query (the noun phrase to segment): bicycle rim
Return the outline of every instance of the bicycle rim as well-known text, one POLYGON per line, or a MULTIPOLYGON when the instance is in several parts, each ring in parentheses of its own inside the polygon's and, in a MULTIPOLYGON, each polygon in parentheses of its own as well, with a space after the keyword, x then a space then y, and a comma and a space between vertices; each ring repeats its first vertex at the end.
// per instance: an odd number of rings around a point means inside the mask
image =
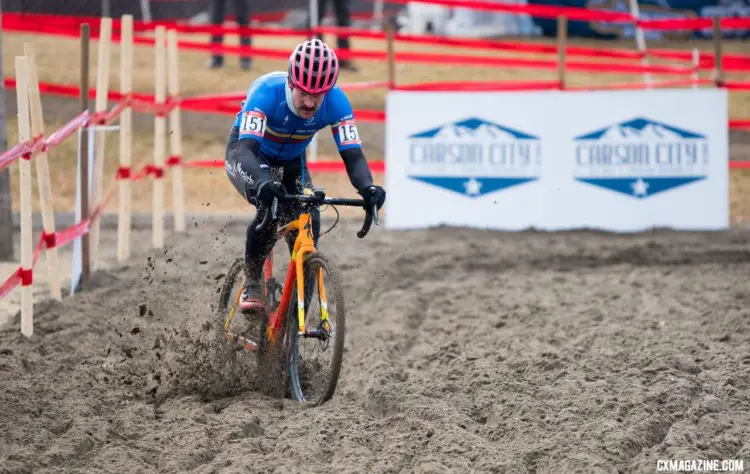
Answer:
POLYGON ((320 338, 302 336, 298 334, 297 289, 294 290, 287 318, 287 343, 289 386, 293 400, 311 405, 320 405, 332 397, 336 388, 341 367, 344 346, 345 326, 345 311, 342 282, 339 274, 324 255, 319 252, 313 252, 306 260, 304 265, 305 291, 305 330, 309 333, 319 334, 320 338), (322 275, 322 292, 316 275, 322 275), (327 313, 327 325, 323 322, 327 313))
POLYGON ((228 340, 232 343, 238 344, 248 350, 256 350, 259 344, 258 331, 261 320, 260 315, 246 314, 238 308, 240 294, 244 280, 243 270, 244 266, 243 259, 239 258, 232 264, 227 274, 221 291, 218 312, 222 315, 224 328, 228 340))
POLYGON ((235 296, 232 291, 239 275, 242 269, 242 259, 237 258, 232 264, 224 280, 220 293, 218 311, 218 313, 226 316, 226 310, 228 312, 230 300, 235 296))

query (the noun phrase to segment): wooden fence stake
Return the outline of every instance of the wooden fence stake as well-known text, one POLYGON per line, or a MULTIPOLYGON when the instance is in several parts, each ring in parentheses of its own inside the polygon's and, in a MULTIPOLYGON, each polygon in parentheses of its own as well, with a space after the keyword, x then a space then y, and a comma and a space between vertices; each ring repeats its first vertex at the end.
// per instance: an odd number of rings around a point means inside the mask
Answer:
POLYGON ((722 62, 722 35, 720 21, 720 17, 713 17, 713 23, 714 57, 715 64, 714 75, 714 79, 717 87, 723 87, 724 83, 723 67, 722 62))
MULTIPOLYGON (((119 188, 118 233, 118 261, 122 263, 128 260, 130 255, 132 210, 132 182, 128 179, 121 179, 118 184, 119 188)), ((120 69, 120 89, 123 96, 127 97, 132 91, 133 43, 133 15, 123 15, 121 23, 120 69)), ((129 105, 122 110, 119 123, 120 127, 119 133, 120 143, 120 168, 130 170, 132 163, 132 107, 129 105)))
POLYGON ((692 57, 693 71, 691 77, 692 80, 694 81, 692 87, 694 89, 698 89, 699 72, 700 62, 700 52, 698 48, 693 48, 692 53, 692 57))
MULTIPOLYGON (((86 23, 81 25, 81 34, 80 93, 80 106, 81 112, 89 110, 89 77, 90 25, 86 23)), ((89 190, 88 141, 88 130, 84 128, 81 134, 80 154, 81 158, 80 167, 81 174, 80 178, 81 200, 81 222, 87 221, 89 214, 89 190)), ((90 250, 90 234, 86 233, 81 237, 82 261, 81 283, 84 287, 89 280, 91 259, 90 250)))
MULTIPOLYGON (((648 67, 649 63, 647 53, 647 49, 642 27, 637 22, 640 18, 639 6, 638 5, 638 0, 629 0, 630 12, 636 21, 635 26, 635 35, 637 50, 642 55, 640 62, 643 67, 648 67)), ((650 73, 644 72, 643 76, 647 89, 652 89, 652 78, 650 73)))
MULTIPOLYGON (((160 25, 156 27, 155 57, 156 63, 155 92, 155 102, 158 107, 164 105, 166 93, 166 61, 165 27, 160 25)), ((157 174, 153 179, 153 206, 152 217, 153 247, 162 248, 164 244, 164 184, 163 177, 157 174)), ((157 112, 155 119, 154 154, 154 164, 158 173, 164 169, 166 119, 163 113, 157 112)))
MULTIPOLYGON (((185 232, 185 215, 183 175, 182 163, 172 164, 171 170, 173 198, 174 227, 176 232, 185 232)), ((168 30, 168 63, 169 95, 173 100, 179 100, 179 51, 176 30, 168 30)), ((170 113, 169 121, 170 125, 170 153, 172 157, 182 159, 181 140, 182 140, 180 107, 176 106, 170 113)))
POLYGON ((566 69, 565 65, 566 59, 567 35, 567 17, 561 14, 557 19, 557 38, 558 60, 558 80, 560 85, 560 89, 563 90, 566 88, 566 69))
MULTIPOLYGON (((34 45, 25 42, 24 47, 27 66, 27 72, 31 127, 31 136, 44 136, 44 125, 37 69, 35 61, 36 55, 34 45)), ((47 152, 43 150, 33 158, 37 173, 37 178, 44 232, 48 235, 55 235, 55 222, 47 152)), ((49 275, 49 281, 52 297, 58 301, 62 300, 60 267, 58 251, 56 247, 47 248, 45 254, 49 275)))
POLYGON ((389 89, 393 89, 395 86, 395 57, 394 34, 394 29, 391 21, 386 21, 385 26, 387 41, 388 80, 389 84, 389 89))
MULTIPOLYGON (((101 20, 97 66, 96 102, 95 107, 95 112, 106 112, 108 103, 108 86, 111 49, 111 31, 112 19, 104 16, 101 20)), ((89 211, 91 214, 101 202, 103 198, 103 190, 106 131, 101 129, 94 132, 95 142, 95 149, 93 197, 89 211)), ((100 219, 96 219, 91 228, 92 250, 92 268, 97 269, 98 252, 100 240, 100 219)))
MULTIPOLYGON (((32 200, 31 157, 27 156, 21 159, 19 165, 20 176, 21 238, 21 251, 22 255, 21 262, 22 274, 21 313, 21 331, 24 336, 29 337, 33 336, 33 292, 32 277, 33 257, 32 224, 32 200)), ((15 56, 15 62, 19 143, 28 141, 31 137, 29 110, 27 69, 26 58, 22 56, 15 56)))

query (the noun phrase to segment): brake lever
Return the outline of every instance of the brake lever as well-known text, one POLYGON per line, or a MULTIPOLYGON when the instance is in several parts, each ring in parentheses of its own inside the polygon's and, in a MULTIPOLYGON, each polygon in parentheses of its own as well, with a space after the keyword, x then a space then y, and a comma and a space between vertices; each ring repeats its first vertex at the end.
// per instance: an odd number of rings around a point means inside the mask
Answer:
POLYGON ((375 225, 379 225, 378 210, 375 204, 371 211, 366 211, 365 219, 361 230, 356 233, 359 238, 364 238, 369 231, 372 223, 374 219, 375 225))
POLYGON ((370 212, 366 212, 365 219, 362 228, 357 233, 357 235, 360 239, 365 237, 369 231, 373 218, 373 214, 370 212))
POLYGON ((269 209, 262 205, 258 209, 258 211, 265 209, 266 211, 262 221, 255 228, 257 232, 262 232, 266 229, 268 225, 270 220, 276 221, 277 217, 278 200, 275 196, 269 209))

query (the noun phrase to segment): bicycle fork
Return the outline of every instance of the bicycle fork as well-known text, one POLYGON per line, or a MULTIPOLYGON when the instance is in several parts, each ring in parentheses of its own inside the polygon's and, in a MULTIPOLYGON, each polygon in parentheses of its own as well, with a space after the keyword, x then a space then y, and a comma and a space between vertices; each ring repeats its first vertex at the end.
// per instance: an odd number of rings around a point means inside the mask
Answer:
POLYGON ((316 272, 314 284, 318 286, 319 302, 321 313, 321 320, 318 328, 311 330, 306 330, 305 315, 307 309, 305 306, 305 286, 303 269, 305 257, 308 252, 305 252, 301 258, 297 259, 296 266, 298 293, 298 336, 314 338, 324 341, 328 340, 333 334, 330 323, 325 288, 323 278, 323 269, 319 268, 316 272))

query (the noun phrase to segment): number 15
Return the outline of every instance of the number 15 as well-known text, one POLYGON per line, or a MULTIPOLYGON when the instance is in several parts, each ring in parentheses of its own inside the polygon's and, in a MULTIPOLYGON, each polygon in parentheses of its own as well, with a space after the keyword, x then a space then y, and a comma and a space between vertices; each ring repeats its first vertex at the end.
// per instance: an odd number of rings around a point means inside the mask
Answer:
POLYGON ((339 134, 341 143, 352 142, 356 142, 358 139, 357 129, 355 124, 347 124, 339 127, 339 134))

